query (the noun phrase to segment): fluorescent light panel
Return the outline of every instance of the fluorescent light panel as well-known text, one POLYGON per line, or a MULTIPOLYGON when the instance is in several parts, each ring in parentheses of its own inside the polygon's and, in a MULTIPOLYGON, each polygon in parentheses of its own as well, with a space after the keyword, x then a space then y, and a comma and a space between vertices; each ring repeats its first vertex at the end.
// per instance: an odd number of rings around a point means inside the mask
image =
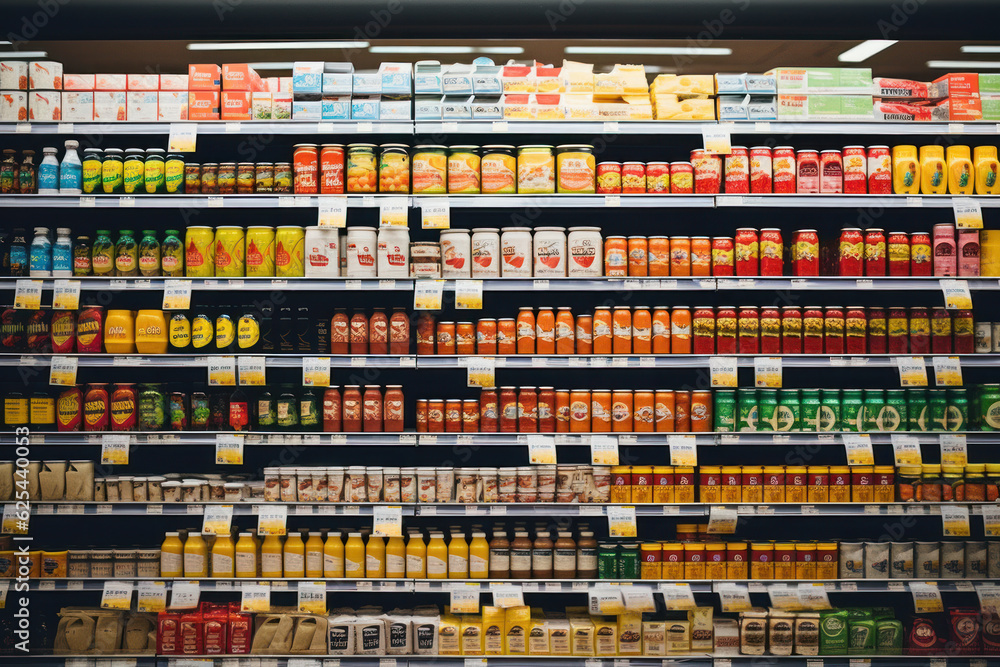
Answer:
POLYGON ((48 56, 47 52, 43 51, 16 51, 14 52, 0 52, 0 58, 13 59, 36 58, 44 58, 48 56))
POLYGON ((860 63, 877 54, 895 44, 898 40, 867 40, 838 55, 838 61, 843 62, 860 63))
POLYGON ((186 48, 192 51, 231 51, 254 50, 280 50, 303 49, 336 49, 351 48, 356 49, 369 47, 369 42, 363 41, 278 41, 274 42, 234 42, 212 43, 189 43, 186 48))
POLYGON ((1000 61, 963 61, 941 60, 926 61, 926 67, 934 69, 974 70, 981 69, 1000 69, 1000 61))
POLYGON ((421 46, 389 45, 387 46, 370 46, 369 52, 375 54, 468 54, 476 53, 491 54, 510 54, 515 55, 524 53, 524 48, 511 46, 493 47, 451 46, 421 46))
POLYGON ((726 48, 678 47, 624 47, 602 46, 569 46, 564 49, 565 54, 592 55, 676 55, 699 56, 727 56, 732 54, 732 49, 726 48))
POLYGON ((292 62, 252 62, 247 64, 255 70, 289 70, 293 69, 294 63, 292 62))
POLYGON ((1000 53, 1000 46, 974 45, 967 45, 961 47, 960 51, 963 53, 980 54, 993 54, 1000 53))

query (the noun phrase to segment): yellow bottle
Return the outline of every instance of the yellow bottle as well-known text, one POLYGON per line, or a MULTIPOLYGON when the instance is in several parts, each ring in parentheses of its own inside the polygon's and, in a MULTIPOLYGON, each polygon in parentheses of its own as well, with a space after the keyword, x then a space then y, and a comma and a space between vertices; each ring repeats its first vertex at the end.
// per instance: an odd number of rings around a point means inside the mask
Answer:
POLYGON ((402 578, 406 576, 406 547, 402 537, 390 537, 386 545, 385 552, 386 556, 385 561, 385 576, 388 578, 402 578))
POLYGON ((256 528, 251 531, 256 549, 256 561, 257 569, 256 578, 262 578, 262 556, 263 538, 258 533, 256 528))
POLYGON ((948 146, 946 151, 948 171, 948 192, 953 195, 971 195, 975 187, 972 162, 970 158, 970 147, 961 145, 948 146))
POLYGON ((319 532, 314 531, 310 533, 309 537, 305 545, 305 563, 306 577, 311 578, 322 578, 324 570, 324 544, 319 532))
POLYGON ((894 193, 904 195, 914 195, 919 193, 920 183, 920 165, 918 161, 918 154, 916 146, 910 145, 893 146, 892 153, 892 169, 894 193))
POLYGON ((282 566, 283 558, 282 546, 280 537, 276 535, 266 535, 261 548, 261 576, 265 578, 280 578, 284 575, 282 566))
POLYGON ((998 161, 997 146, 979 146, 973 149, 973 161, 976 175, 975 190, 977 195, 1000 194, 1000 179, 997 174, 1000 170, 1000 165, 998 161))
POLYGON ((489 545, 484 532, 474 532, 472 541, 469 546, 469 578, 474 579, 484 579, 488 578, 489 570, 489 545))
POLYGON ((107 310, 104 334, 104 342, 105 352, 109 354, 126 354, 135 353, 135 342, 134 337, 135 329, 133 313, 128 310, 114 310, 107 310))
POLYGON ((927 145, 919 148, 920 166, 920 190, 922 194, 927 195, 946 194, 947 190, 946 166, 944 148, 936 145, 927 145))
POLYGON ((428 579, 444 579, 448 578, 448 548, 443 539, 443 533, 431 533, 430 539, 427 546, 426 553, 426 573, 428 579))
POLYGON ((239 539, 235 548, 235 578, 253 578, 258 576, 258 548, 251 532, 244 532, 239 534, 239 539))
POLYGON ((344 548, 344 573, 346 578, 359 579, 365 577, 365 546, 360 533, 349 533, 348 538, 344 548))
POLYGON ((406 549, 406 577, 416 579, 422 579, 426 578, 426 545, 422 536, 420 533, 409 533, 406 549))
POLYGON ((469 546, 465 539, 464 533, 452 533, 450 542, 448 546, 448 578, 453 579, 467 579, 469 576, 469 546))
POLYGON ((211 576, 214 578, 233 578, 235 575, 235 547, 230 534, 226 533, 217 535, 211 551, 211 576))
POLYGON ((161 577, 165 578, 178 577, 183 576, 184 552, 184 545, 179 538, 179 532, 166 532, 164 541, 161 546, 160 569, 161 577))
POLYGON ((284 576, 287 578, 305 578, 305 545, 301 538, 301 534, 297 532, 289 532, 283 550, 283 562, 284 576))
POLYGON ((386 570, 386 551, 384 537, 369 536, 366 547, 365 568, 365 576, 368 578, 385 578, 386 570))
POLYGON ((329 578, 344 578, 345 574, 344 553, 344 545, 341 539, 341 533, 338 531, 328 533, 324 548, 324 577, 329 578))
POLYGON ((184 572, 184 577, 195 578, 208 578, 208 548, 206 543, 202 537, 200 532, 191 532, 188 536, 184 544, 183 554, 184 572))

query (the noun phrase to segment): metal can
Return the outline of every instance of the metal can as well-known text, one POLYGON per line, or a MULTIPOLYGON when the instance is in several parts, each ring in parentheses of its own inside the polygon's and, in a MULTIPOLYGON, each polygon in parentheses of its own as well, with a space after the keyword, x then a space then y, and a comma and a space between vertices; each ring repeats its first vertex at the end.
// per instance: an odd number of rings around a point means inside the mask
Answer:
POLYGON ((320 194, 344 194, 345 190, 344 176, 345 164, 344 146, 340 144, 323 144, 320 149, 320 183, 319 190, 320 194))
POLYGON ((924 307, 911 307, 909 311, 909 325, 908 329, 909 337, 909 352, 917 354, 926 354, 930 352, 931 330, 930 319, 928 310, 924 307))
POLYGON ((864 247, 865 261, 865 276, 886 276, 886 239, 884 230, 876 228, 872 228, 865 231, 865 243, 864 247))
MULTIPOLYGON (((572 277, 598 277, 602 275, 600 259, 603 253, 600 227, 570 227, 567 239, 567 276, 572 277)), ((473 241, 473 258, 476 262, 475 251, 475 235, 473 241)))
POLYGON ((670 238, 670 272, 672 276, 691 276, 691 238, 684 236, 675 236, 670 238))
POLYGON ((891 154, 888 146, 872 146, 868 147, 867 162, 868 194, 890 194, 892 187, 891 154))
POLYGON ((931 354, 951 354, 953 341, 951 316, 945 308, 941 307, 934 307, 931 311, 931 354))
POLYGON ((867 194, 867 156, 863 146, 846 146, 843 150, 843 193, 848 194, 867 194))
POLYGON ((839 244, 838 261, 839 276, 863 276, 864 242, 860 228, 844 228, 841 232, 839 244))
POLYGON ((694 192, 698 194, 716 194, 720 192, 723 170, 723 162, 721 156, 698 149, 691 152, 691 161, 694 172, 694 192))
POLYGON ((716 334, 714 309, 710 306, 704 306, 694 308, 692 319, 692 350, 694 354, 707 355, 714 354, 716 334))
POLYGON ((647 238, 643 236, 632 236, 627 239, 628 249, 627 259, 628 265, 628 276, 644 276, 648 275, 648 249, 647 238))
POLYGON ((272 193, 274 189, 274 167, 273 163, 267 162, 260 162, 255 165, 254 180, 254 192, 259 193, 272 193))
POLYGON ((480 167, 481 171, 481 193, 486 194, 515 194, 517 190, 517 160, 514 154, 515 146, 505 145, 484 145, 480 167))
POLYGON ((534 277, 565 277, 567 272, 567 264, 566 259, 567 241, 564 227, 535 227, 533 239, 534 277))
POLYGON ((796 192, 800 194, 807 193, 820 193, 820 161, 819 154, 816 150, 808 149, 804 149, 796 151, 796 182, 797 180, 796 192))
POLYGON ((975 352, 975 335, 972 310, 959 310, 954 313, 952 324, 953 342, 954 352, 958 354, 970 354, 975 352))
POLYGON ((933 272, 933 256, 931 244, 931 238, 929 234, 925 232, 914 232, 910 234, 910 275, 915 277, 920 276, 930 276, 933 272))
MULTIPOLYGON (((275 270, 275 231, 273 227, 265 226, 252 226, 247 228, 245 239, 245 271, 247 277, 273 277, 275 270)), ((336 264, 339 271, 339 256, 336 264)))
POLYGON ((646 183, 645 164, 641 162, 623 162, 622 169, 622 194, 644 194, 646 191, 646 183))
POLYGON ((440 237, 442 264, 442 278, 466 278, 471 277, 471 239, 468 229, 448 229, 441 232, 440 237))
POLYGON ((759 332, 760 326, 759 313, 757 308, 752 306, 743 306, 739 308, 738 317, 738 348, 740 354, 755 354, 759 353, 759 332))
POLYGON ((889 276, 909 276, 910 272, 910 239, 906 232, 900 232, 889 232, 887 240, 887 271, 889 276))
POLYGON ((670 276, 670 239, 665 236, 652 236, 648 238, 647 248, 648 266, 648 275, 658 277, 670 276))
POLYGON ((824 349, 826 354, 844 354, 844 329, 845 323, 844 312, 842 308, 838 306, 828 306, 824 308, 824 349))
POLYGON ((713 430, 720 432, 734 432, 736 429, 736 392, 731 390, 716 390, 714 396, 713 421, 713 430))
POLYGON ((293 148, 294 190, 295 194, 316 194, 318 190, 318 147, 314 144, 296 144, 293 148))
POLYGON ((751 147, 749 154, 750 178, 750 192, 754 194, 771 194, 772 190, 772 152, 770 147, 764 146, 751 147))
MULTIPOLYGON (((608 277, 623 277, 628 275, 628 259, 629 251, 627 238, 623 236, 608 236, 604 242, 604 275, 608 277)), ((506 236, 507 232, 506 230, 503 235, 506 236)), ((506 261, 506 251, 505 253, 505 263, 506 261)))
POLYGON ((611 543, 600 543, 598 550, 598 579, 613 580, 618 579, 618 545, 611 543))
POLYGON ((274 193, 283 194, 291 193, 293 188, 293 173, 292 164, 288 162, 277 162, 274 166, 274 193))
POLYGON ((694 169, 691 162, 672 162, 670 165, 670 192, 673 194, 692 194, 694 191, 694 169))
POLYGON ((890 307, 887 314, 886 332, 887 338, 887 353, 892 354, 905 353, 909 351, 909 323, 906 309, 902 307, 890 307))
POLYGON ((690 275, 700 277, 707 277, 711 275, 712 250, 711 241, 708 237, 692 237, 690 241, 690 260, 691 266, 690 275))
POLYGON ((622 164, 619 162, 603 162, 596 165, 596 194, 620 194, 622 191, 622 164))
POLYGON ((760 231, 759 253, 760 257, 759 264, 761 276, 779 276, 783 275, 784 262, 783 257, 783 242, 780 229, 774 228, 765 228, 760 231))
POLYGON ((712 259, 712 275, 721 277, 728 276, 733 276, 735 271, 735 245, 734 238, 730 237, 713 237, 711 253, 712 259))
POLYGON ((887 345, 887 327, 886 312, 884 307, 867 307, 867 341, 869 354, 882 354, 886 353, 887 345))
POLYGON ((305 233, 303 227, 287 225, 289 226, 278 226, 275 239, 275 275, 280 278, 287 277, 302 277, 304 273, 304 241, 305 233))
POLYGON ((821 151, 820 160, 820 192, 826 194, 833 194, 842 193, 844 189, 844 169, 841 151, 833 149, 830 149, 821 151))
POLYGON ((762 308, 760 312, 760 354, 781 354, 782 350, 781 327, 781 316, 778 308, 762 308))
POLYGON ((818 354, 823 354, 824 344, 824 319, 822 307, 817 306, 813 306, 804 308, 802 319, 802 353, 815 355, 818 354))
POLYGON ((890 544, 886 542, 866 542, 864 545, 864 559, 865 563, 864 572, 864 578, 869 579, 883 579, 889 577, 890 544))
POLYGON ((500 250, 502 261, 500 274, 504 277, 531 277, 533 268, 532 257, 532 241, 531 230, 526 227, 508 227, 503 230, 500 240, 500 250))
POLYGON ((752 389, 740 389, 737 393, 737 411, 736 415, 737 429, 740 432, 753 432, 758 430, 759 416, 759 409, 756 391, 752 389))
POLYGON ((340 277, 340 271, 339 233, 336 228, 324 226, 312 226, 305 229, 304 249, 305 277, 340 277))
POLYGON ((819 276, 819 240, 817 231, 809 229, 795 231, 793 239, 792 250, 792 274, 796 276, 819 276))
POLYGON ((664 162, 649 162, 646 166, 646 189, 647 193, 656 194, 663 194, 670 193, 670 169, 668 163, 664 162))
POLYGON ((759 250, 757 230, 752 228, 739 228, 736 233, 734 245, 735 257, 735 276, 759 276, 759 250))
POLYGON ((214 257, 216 277, 244 277, 244 257, 245 245, 243 228, 239 226, 219 226, 215 232, 215 250, 214 257))
POLYGON ((778 194, 794 194, 796 190, 796 156, 793 148, 785 146, 773 148, 772 157, 772 166, 773 174, 772 181, 773 193, 778 194))
POLYGON ((849 306, 846 311, 844 325, 844 352, 847 354, 865 354, 867 347, 867 320, 864 307, 860 306, 849 306))
POLYGON ((781 312, 781 350, 782 354, 802 354, 802 334, 803 324, 802 313, 799 307, 793 306, 783 306, 781 312))
POLYGON ((724 157, 724 171, 725 193, 730 194, 746 194, 750 192, 750 157, 747 148, 742 146, 732 146, 729 154, 724 157))
POLYGON ((188 226, 185 233, 185 273, 187 277, 214 277, 215 265, 214 254, 215 250, 214 237, 214 229, 204 226, 188 226))
POLYGON ((737 312, 735 308, 731 306, 719 306, 716 311, 716 353, 721 354, 736 354, 738 349, 738 321, 737 312))

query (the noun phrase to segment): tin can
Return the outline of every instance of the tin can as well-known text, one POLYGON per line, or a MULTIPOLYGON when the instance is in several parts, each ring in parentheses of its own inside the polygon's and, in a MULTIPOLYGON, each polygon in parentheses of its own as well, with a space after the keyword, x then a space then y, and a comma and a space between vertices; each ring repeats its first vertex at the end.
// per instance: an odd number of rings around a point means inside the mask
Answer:
POLYGON ((866 152, 863 146, 846 146, 843 150, 843 193, 848 194, 867 194, 867 159, 866 152))
POLYGON ((714 395, 713 422, 714 423, 713 430, 720 432, 734 432, 736 429, 736 417, 737 413, 736 392, 731 390, 717 390, 714 395))
POLYGON ((213 277, 215 269, 215 263, 214 254, 215 250, 214 237, 214 231, 211 227, 199 226, 188 226, 185 233, 185 273, 187 277, 213 277))
POLYGON ((238 226, 219 226, 215 232, 215 277, 244 277, 244 260, 245 244, 243 228, 238 226))
POLYGON ((602 162, 597 165, 596 170, 596 194, 620 194, 622 191, 622 164, 619 162, 602 162))
POLYGON ((622 194, 644 194, 646 191, 646 181, 645 164, 641 162, 625 162, 622 166, 622 194))
POLYGON ((842 193, 844 189, 844 170, 843 159, 841 151, 830 149, 821 151, 820 160, 820 192, 826 194, 833 194, 842 193))
POLYGON ((245 239, 245 271, 247 277, 274 277, 275 265, 275 231, 273 227, 263 226, 252 226, 247 228, 245 239))
POLYGON ((872 146, 868 148, 867 160, 868 194, 890 194, 892 187, 891 154, 888 146, 872 146))
POLYGON ((599 307, 594 310, 592 329, 592 353, 597 354, 609 354, 612 352, 613 340, 613 321, 611 310, 605 307, 599 307))
POLYGON ((779 309, 775 308, 762 308, 760 312, 760 354, 782 354, 781 324, 781 315, 779 309))
POLYGON ((618 579, 618 545, 611 543, 600 543, 598 550, 598 579, 613 580, 618 579))
MULTIPOLYGON (((501 262, 500 251, 500 237, 498 228, 474 228, 471 240, 472 278, 500 278, 500 266, 501 262)), ((571 263, 571 269, 575 266, 571 263)))
POLYGON ((764 146, 751 147, 749 154, 750 178, 750 192, 754 194, 770 194, 772 191, 772 152, 770 147, 764 146))
POLYGON ((847 354, 865 354, 867 347, 867 320, 864 307, 858 306, 848 307, 845 313, 844 326, 844 352, 847 354))
POLYGON ((304 249, 305 255, 305 277, 340 277, 340 271, 339 233, 336 228, 321 226, 312 226, 305 229, 304 249))
POLYGON ((746 194, 750 192, 750 157, 747 148, 742 146, 732 146, 731 151, 724 159, 724 170, 725 193, 730 194, 746 194))
POLYGON ((565 277, 567 268, 566 256, 567 244, 565 228, 561 227, 535 227, 533 238, 534 277, 565 277))
POLYGON ((889 276, 909 276, 910 272, 910 239, 906 232, 889 232, 887 240, 887 271, 889 276))
POLYGON ((721 186, 723 171, 723 160, 719 155, 708 153, 703 150, 693 150, 691 154, 691 161, 694 172, 694 193, 699 194, 719 194, 721 186))
POLYGON ((691 238, 683 236, 675 236, 670 238, 670 275, 675 276, 691 276, 691 238))
POLYGON ((864 542, 865 575, 864 578, 873 579, 883 579, 889 577, 889 569, 890 547, 889 543, 885 542, 864 542))
POLYGON ((975 333, 974 337, 975 343, 975 353, 987 353, 991 352, 993 347, 992 342, 992 323, 988 322, 975 322, 975 333))
POLYGON ((317 144, 296 144, 293 148, 294 194, 316 194, 318 190, 318 163, 319 157, 317 144))
POLYGON ((752 228, 739 228, 736 233, 734 245, 735 259, 735 276, 759 276, 759 250, 757 230, 752 228))
POLYGON ((863 276, 864 243, 861 230, 857 228, 844 228, 841 232, 839 244, 838 263, 839 276, 863 276))
POLYGON ((897 578, 910 579, 914 577, 914 542, 892 542, 890 545, 890 578, 897 578))
POLYGON ((733 276, 735 271, 735 245, 734 238, 730 237, 713 237, 711 253, 712 259, 712 275, 721 277, 726 276, 733 276))
POLYGON ((930 234, 924 232, 914 232, 910 234, 910 275, 915 276, 929 276, 933 274, 933 257, 930 234))
POLYGON ((743 306, 739 308, 738 317, 738 348, 740 354, 755 354, 759 353, 759 332, 760 326, 759 313, 757 308, 752 306, 743 306))
POLYGON ((886 353, 887 347, 887 327, 886 312, 884 308, 880 307, 868 307, 866 312, 867 326, 867 349, 869 354, 882 354, 886 353))
POLYGON ((628 259, 629 255, 628 240, 623 236, 608 236, 604 242, 604 275, 608 277, 623 277, 628 275, 628 259))
POLYGON ((627 256, 628 266, 628 276, 644 276, 648 275, 648 248, 646 236, 633 236, 628 238, 627 242, 628 252, 627 256))
POLYGON ((670 192, 673 194, 692 194, 694 191, 694 169, 691 162, 672 162, 670 165, 670 192))
POLYGON ((797 306, 783 306, 781 312, 781 350, 783 354, 801 354, 803 345, 802 341, 803 327, 802 311, 797 306))
POLYGON ((773 174, 772 181, 773 193, 778 194, 794 194, 796 190, 796 155, 793 147, 781 146, 773 149, 772 156, 772 168, 773 174))
POLYGON ((610 432, 612 420, 612 392, 607 390, 600 389, 596 389, 591 392, 591 408, 590 413, 591 417, 590 422, 592 432, 610 432))
POLYGON ((802 317, 802 352, 805 354, 822 354, 824 347, 824 315, 821 307, 817 306, 805 307, 802 317))
POLYGON ((820 193, 820 159, 819 154, 816 150, 806 149, 796 151, 796 182, 797 180, 796 192, 800 194, 816 193, 820 193))
POLYGON ((865 578, 865 543, 843 542, 839 543, 840 561, 839 578, 844 579, 858 579, 865 578))
POLYGON ((707 277, 711 275, 712 248, 710 237, 692 237, 690 241, 690 249, 691 265, 690 276, 707 277))
POLYGON ((792 250, 792 273, 796 276, 819 276, 819 240, 817 231, 809 229, 795 231, 793 239, 792 250))
POLYGON ((646 189, 647 193, 656 194, 663 194, 670 193, 670 169, 668 163, 664 162, 649 162, 646 166, 646 189))
POLYGON ((721 306, 716 309, 716 354, 736 354, 738 347, 738 321, 737 312, 735 308, 731 306, 721 306))
POLYGON ((865 276, 886 276, 886 238, 883 229, 872 228, 865 231, 865 243, 864 247, 865 259, 865 276))
POLYGON ((345 190, 344 174, 345 170, 345 163, 344 146, 339 144, 322 144, 320 151, 320 184, 319 188, 320 194, 344 194, 345 190))
POLYGON ((970 354, 975 352, 975 334, 972 310, 959 310, 955 312, 952 322, 953 344, 954 352, 958 354, 970 354))
POLYGON ((288 162, 277 162, 274 166, 274 193, 283 194, 291 193, 293 188, 293 173, 292 164, 288 162))
POLYGON ((302 277, 304 273, 304 241, 305 233, 303 227, 293 226, 278 226, 275 239, 275 275, 280 278, 287 277, 302 277))
POLYGON ((779 276, 783 275, 784 262, 783 257, 783 242, 780 229, 774 228, 766 228, 761 230, 760 235, 759 251, 760 257, 759 264, 761 276, 779 276))
POLYGON ((913 567, 914 571, 914 576, 918 578, 938 578, 941 574, 941 542, 918 542, 914 543, 913 567))
MULTIPOLYGON (((571 277, 598 277, 602 275, 600 259, 603 253, 601 234, 599 227, 570 227, 567 242, 568 263, 567 275, 571 277)), ((474 261, 475 259, 475 246, 474 248, 474 261)))
POLYGON ((692 350, 694 354, 709 355, 714 354, 716 337, 715 322, 715 314, 713 308, 708 306, 694 308, 692 319, 692 350))
POLYGON ((911 307, 909 311, 909 352, 917 354, 926 354, 930 352, 931 348, 930 344, 931 340, 931 324, 928 310, 923 307, 911 307))

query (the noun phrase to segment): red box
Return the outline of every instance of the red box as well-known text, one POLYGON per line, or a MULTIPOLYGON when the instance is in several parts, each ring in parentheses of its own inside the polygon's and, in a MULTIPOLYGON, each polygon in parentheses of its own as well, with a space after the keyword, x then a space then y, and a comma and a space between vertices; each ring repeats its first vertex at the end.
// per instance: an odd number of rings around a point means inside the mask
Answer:
POLYGON ((160 91, 187 91, 189 78, 187 74, 160 74, 160 91))
POLYGON ((95 90, 96 78, 95 74, 64 74, 63 79, 63 90, 80 91, 91 91, 95 90))
POLYGON ((188 90, 197 91, 218 91, 221 87, 221 68, 215 64, 190 64, 188 76, 188 90))
POLYGON ((258 73, 245 63, 240 63, 236 64, 222 64, 222 90, 261 92, 265 90, 264 83, 258 73))
POLYGON ((192 655, 204 655, 204 622, 203 615, 199 612, 189 612, 180 614, 179 631, 179 651, 175 654, 192 655))
POLYGON ((220 120, 220 93, 216 91, 203 91, 193 90, 188 92, 188 120, 220 120))
POLYGON ((159 90, 160 82, 160 76, 157 74, 129 74, 127 77, 127 90, 132 91, 155 91, 159 90))
POLYGON ((982 120, 982 111, 981 100, 978 95, 974 96, 956 95, 953 94, 942 104, 947 105, 949 120, 954 121, 977 121, 982 120))
POLYGON ((252 92, 225 90, 221 92, 221 120, 251 120, 251 108, 252 92))
POLYGON ((229 608, 229 639, 228 654, 250 654, 252 645, 252 632, 253 622, 250 614, 240 612, 240 605, 237 603, 230 603, 229 608))
POLYGON ((942 91, 943 95, 952 96, 979 96, 978 73, 950 73, 934 80, 934 84, 946 84, 947 88, 942 91))
POLYGON ((200 608, 202 613, 203 625, 204 655, 218 655, 225 654, 228 649, 229 619, 229 611, 228 606, 202 602, 200 608))

